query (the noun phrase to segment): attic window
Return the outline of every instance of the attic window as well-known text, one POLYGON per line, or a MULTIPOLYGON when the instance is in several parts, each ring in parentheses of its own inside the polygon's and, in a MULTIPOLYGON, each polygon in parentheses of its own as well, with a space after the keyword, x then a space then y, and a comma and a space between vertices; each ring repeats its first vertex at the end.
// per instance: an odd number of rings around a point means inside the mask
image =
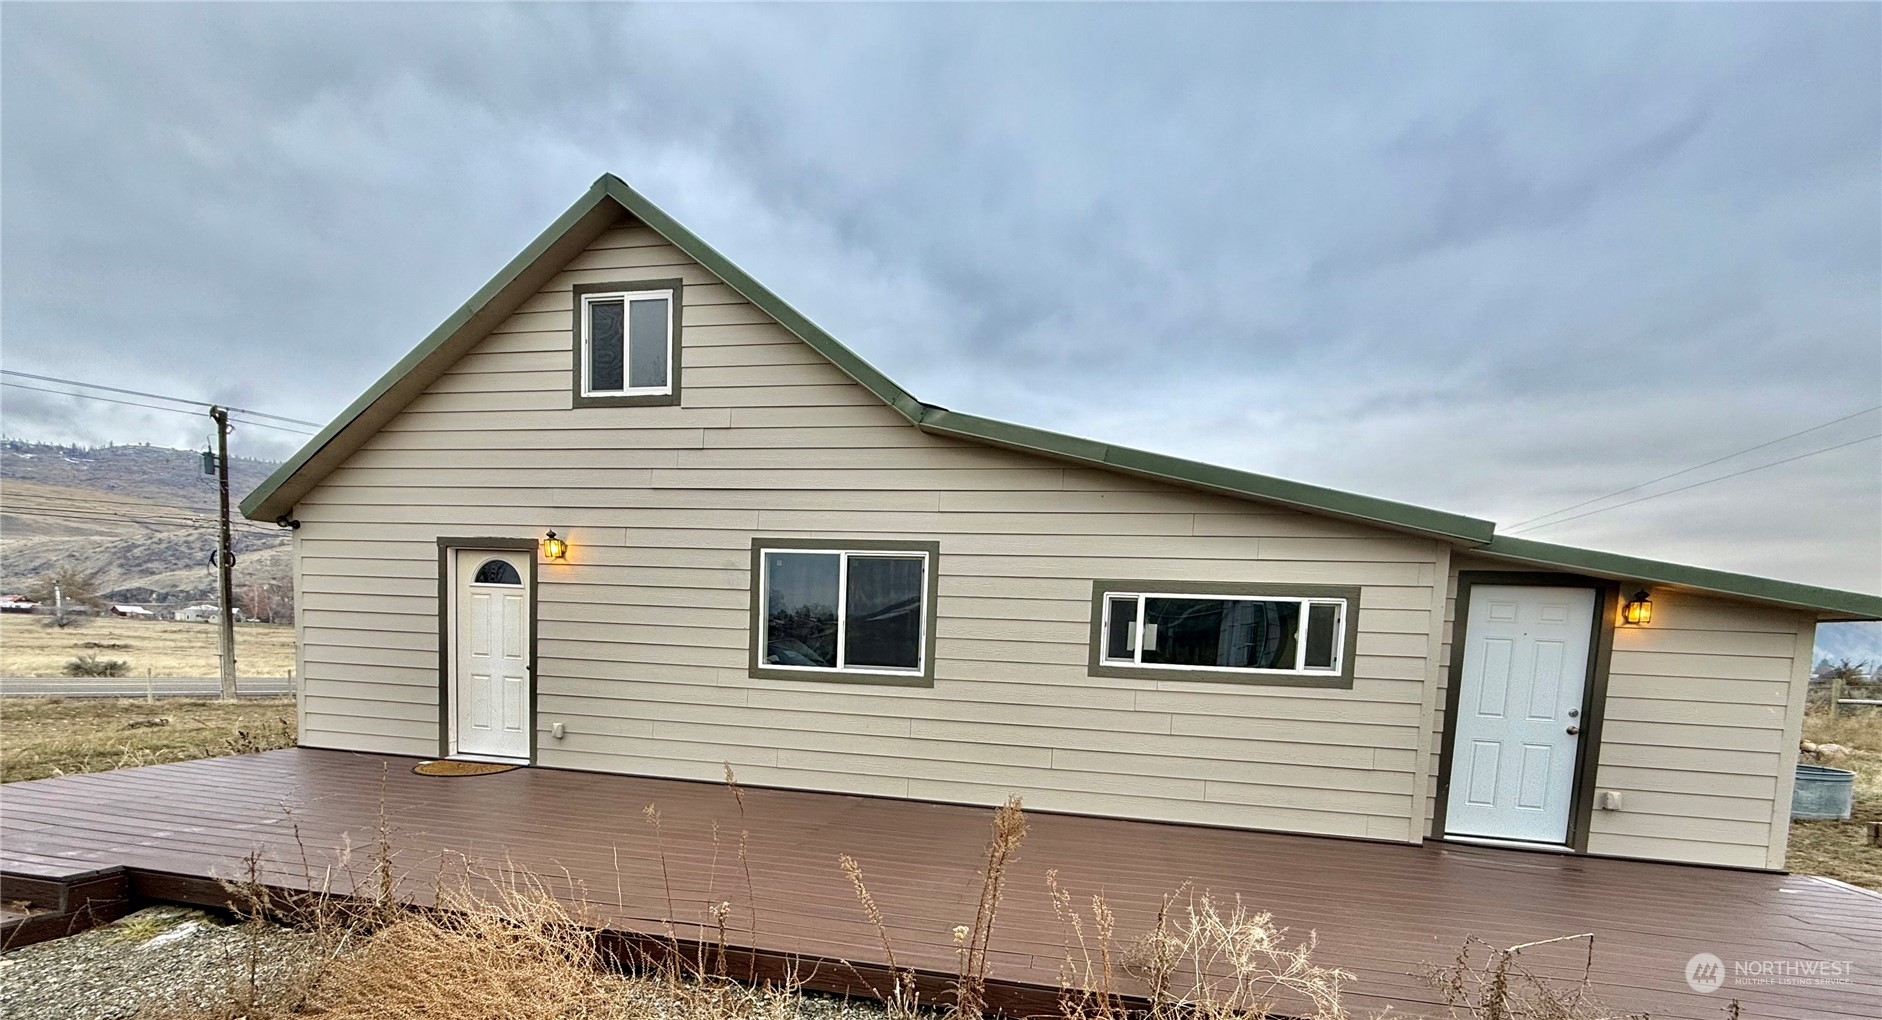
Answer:
POLYGON ((667 404, 678 403, 678 312, 682 287, 678 279, 575 287, 575 402, 577 406, 667 404))

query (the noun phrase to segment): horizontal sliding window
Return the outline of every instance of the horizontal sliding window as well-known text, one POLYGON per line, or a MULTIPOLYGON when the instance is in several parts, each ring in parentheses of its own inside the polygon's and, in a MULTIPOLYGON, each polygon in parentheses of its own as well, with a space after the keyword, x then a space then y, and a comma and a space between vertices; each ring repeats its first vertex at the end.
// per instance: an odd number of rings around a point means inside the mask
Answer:
POLYGON ((678 392, 677 341, 681 283, 675 280, 576 286, 575 291, 576 379, 575 395, 578 405, 676 403, 678 392))
POLYGON ((1212 592, 1189 593, 1180 591, 1103 591, 1098 665, 1203 673, 1224 673, 1335 676, 1342 673, 1349 599, 1309 596, 1216 594, 1212 592))
POLYGON ((668 355, 672 299, 670 291, 584 295, 588 358, 586 394, 666 393, 668 389, 668 355))
POLYGON ((932 552, 919 548, 797 548, 759 547, 756 557, 754 641, 758 654, 753 665, 756 672, 798 673, 814 679, 814 674, 854 674, 860 677, 923 677, 928 674, 928 642, 932 619, 932 552))

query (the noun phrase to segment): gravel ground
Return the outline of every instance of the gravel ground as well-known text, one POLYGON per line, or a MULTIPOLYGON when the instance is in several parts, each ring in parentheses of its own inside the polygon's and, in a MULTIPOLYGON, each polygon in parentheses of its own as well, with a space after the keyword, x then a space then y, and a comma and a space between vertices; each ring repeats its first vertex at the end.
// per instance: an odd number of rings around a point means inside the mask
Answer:
MULTIPOLYGON (((247 929, 189 907, 159 906, 140 910, 114 923, 75 935, 19 949, 0 956, 0 1013, 10 1020, 69 1018, 76 1020, 118 1020, 135 1016, 144 1008, 188 1002, 205 1005, 227 1001, 230 976, 241 973, 249 945, 247 929)), ((260 931, 264 981, 269 971, 267 960, 289 950, 306 936, 271 926, 260 931)))
MULTIPOLYGON (((863 1000, 813 993, 790 993, 766 991, 758 994, 760 1008, 739 1014, 767 1017, 792 1016, 799 1020, 889 1020, 889 1013, 881 1004, 871 1000, 863 1000)), ((698 1012, 669 999, 656 983, 623 978, 615 986, 620 994, 635 996, 631 1006, 623 1009, 623 1015, 639 1018, 697 1016, 698 1012)), ((921 1011, 922 1020, 940 1020, 941 1014, 925 1009, 921 1011)))
MULTIPOLYGON (((187 1003, 205 1007, 228 1002, 232 977, 243 973, 252 936, 262 940, 262 981, 279 972, 268 965, 302 945, 309 937, 284 928, 265 926, 254 929, 187 907, 159 906, 140 910, 116 922, 77 935, 19 949, 0 956, 0 1015, 9 1020, 130 1020, 146 1009, 187 1003)), ((768 1015, 794 1015, 801 1020, 887 1020, 889 1014, 876 1002, 804 993, 781 1009, 762 1011, 768 1015)), ((654 983, 616 979, 621 993, 640 997, 625 1014, 642 1017, 668 1015, 664 995, 654 983)))

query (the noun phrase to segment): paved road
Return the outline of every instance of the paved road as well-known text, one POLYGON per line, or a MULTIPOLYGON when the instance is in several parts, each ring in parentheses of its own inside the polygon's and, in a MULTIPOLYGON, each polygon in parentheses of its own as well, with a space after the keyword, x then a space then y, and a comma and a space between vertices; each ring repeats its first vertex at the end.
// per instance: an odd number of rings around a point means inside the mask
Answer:
MULTIPOLYGON (((221 691, 218 677, 106 678, 37 677, 22 678, 0 677, 0 696, 141 697, 154 693, 157 697, 217 697, 221 691)), ((242 697, 278 697, 293 693, 293 682, 287 678, 244 678, 237 680, 238 695, 242 697)))

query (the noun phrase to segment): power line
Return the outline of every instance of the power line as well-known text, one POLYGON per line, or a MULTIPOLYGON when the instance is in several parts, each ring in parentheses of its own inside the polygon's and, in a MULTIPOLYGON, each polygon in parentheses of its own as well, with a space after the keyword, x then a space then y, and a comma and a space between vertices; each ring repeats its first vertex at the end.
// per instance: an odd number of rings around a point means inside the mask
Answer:
MULTIPOLYGON (((113 524, 198 530, 213 528, 215 524, 214 520, 193 522, 188 522, 165 519, 148 519, 76 513, 50 508, 23 508, 5 507, 0 509, 0 516, 10 516, 14 515, 45 518, 71 522, 113 524)), ((244 522, 240 524, 232 524, 232 528, 241 533, 259 535, 269 535, 278 534, 275 530, 244 522)))
MULTIPOLYGON (((0 515, 13 515, 95 523, 112 523, 197 530, 212 528, 217 525, 213 518, 195 522, 187 522, 167 519, 150 519, 91 514, 55 508, 0 506, 0 515)), ((277 534, 276 530, 248 523, 236 524, 232 523, 232 527, 247 533, 268 535, 277 534)))
MULTIPOLYGON (((78 393, 28 385, 6 380, 0 380, 0 386, 71 397, 101 401, 130 406, 194 415, 200 413, 182 408, 164 406, 87 393, 78 393)), ((273 429, 311 437, 316 433, 280 425, 244 419, 231 419, 244 424, 273 429)), ((159 397, 156 399, 177 399, 159 397)))
POLYGON ((1696 465, 1673 472, 1516 523, 1503 530, 1509 534, 1529 528, 1541 521, 1651 485, 1736 458, 1817 431, 1881 410, 1881 404, 1851 414, 1696 465))
POLYGON ((1534 526, 1531 530, 1545 528, 1642 502, 1785 464, 1882 438, 1882 434, 1875 434, 1832 446, 1810 451, 1779 460, 1747 468, 1728 474, 1696 482, 1672 489, 1650 494, 1620 503, 1534 526))
MULTIPOLYGON (((73 502, 82 506, 94 504, 114 506, 143 511, 154 510, 176 511, 213 517, 215 511, 213 507, 166 502, 113 492, 109 495, 102 494, 94 495, 89 493, 73 502)), ((36 492, 18 492, 17 485, 22 484, 65 488, 57 483, 42 482, 26 479, 19 479, 14 482, 16 489, 0 496, 0 506, 17 499, 38 500, 44 501, 64 498, 59 496, 36 492)), ((213 480, 203 475, 192 476, 213 485, 213 480)))
POLYGON ((29 494, 21 495, 8 494, 0 499, 0 508, 15 507, 55 510, 69 510, 76 513, 101 513, 140 514, 144 516, 179 520, 208 519, 210 515, 206 512, 192 510, 185 508, 167 508, 153 505, 135 506, 124 504, 108 504, 101 501, 81 500, 61 500, 29 494))
POLYGON ((312 427, 316 429, 323 427, 322 423, 296 419, 229 405, 219 405, 187 398, 181 398, 78 381, 11 370, 0 369, 0 374, 106 391, 122 394, 189 404, 201 407, 223 406, 230 411, 312 427))
POLYGON ((172 407, 168 407, 89 394, 76 393, 28 385, 4 380, 0 380, 1 386, 65 396, 91 399, 138 407, 181 413, 195 414, 198 412, 172 407))
MULTIPOLYGON (((82 498, 75 498, 67 505, 76 504, 83 508, 96 505, 146 511, 153 510, 175 511, 193 514, 209 515, 213 511, 209 508, 162 502, 131 497, 92 495, 87 494, 82 498)), ((47 501, 58 501, 65 497, 35 492, 14 492, 0 495, 0 505, 5 505, 16 499, 47 501)), ((45 484, 28 482, 25 484, 45 484)))
MULTIPOLYGON (((29 390, 62 396, 94 400, 145 408, 186 414, 194 416, 200 412, 183 408, 169 407, 103 396, 99 394, 81 393, 37 387, 15 382, 0 380, 0 386, 29 390)), ((273 429, 300 435, 312 436, 314 433, 299 429, 240 418, 234 418, 230 420, 244 424, 273 429)))
POLYGON ((199 519, 215 522, 214 509, 123 496, 89 495, 68 500, 38 492, 20 492, 16 489, 0 495, 0 510, 10 507, 34 504, 29 508, 67 510, 74 512, 133 512, 168 518, 199 519))

